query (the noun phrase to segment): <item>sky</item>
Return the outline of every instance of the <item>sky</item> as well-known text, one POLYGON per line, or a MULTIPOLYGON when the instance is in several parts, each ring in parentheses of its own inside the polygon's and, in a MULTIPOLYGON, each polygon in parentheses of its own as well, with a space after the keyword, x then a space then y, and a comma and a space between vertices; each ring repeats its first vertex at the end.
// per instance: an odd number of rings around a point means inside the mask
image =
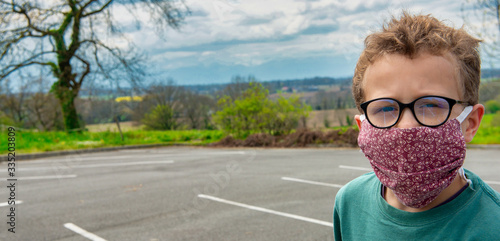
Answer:
MULTIPOLYGON (((393 15, 398 16, 403 8, 413 13, 431 14, 451 26, 459 28, 464 24, 462 9, 469 12, 471 5, 464 0, 418 0, 414 1, 402 0, 398 1, 368 0, 192 0, 184 1, 191 12, 185 19, 179 30, 167 29, 164 38, 158 37, 152 26, 129 31, 125 34, 141 49, 148 55, 150 69, 158 79, 171 79, 181 85, 228 83, 236 75, 245 76, 252 75, 262 81, 324 77, 343 78, 352 76, 357 59, 362 50, 364 38, 370 33, 380 30, 383 24, 393 15)), ((115 8, 118 14, 124 9, 115 8)), ((471 33, 469 26, 474 23, 465 26, 471 33)), ((121 20, 126 23, 126 16, 121 20)))

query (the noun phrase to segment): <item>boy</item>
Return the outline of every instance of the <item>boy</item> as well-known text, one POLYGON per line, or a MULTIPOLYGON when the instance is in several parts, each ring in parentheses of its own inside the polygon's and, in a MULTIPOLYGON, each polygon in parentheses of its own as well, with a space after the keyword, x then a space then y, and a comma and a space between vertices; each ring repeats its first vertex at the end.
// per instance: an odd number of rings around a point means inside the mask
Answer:
POLYGON ((358 142, 361 149, 369 161, 374 171, 355 179, 343 187, 336 196, 334 211, 334 235, 337 240, 500 240, 500 195, 471 172, 462 168, 465 155, 465 143, 472 140, 479 127, 485 107, 478 103, 478 92, 480 80, 480 58, 478 52, 479 41, 469 35, 462 29, 451 28, 431 16, 412 16, 404 11, 400 19, 393 19, 380 32, 369 35, 365 41, 365 48, 358 61, 353 80, 353 93, 357 106, 364 115, 356 115, 355 119, 360 131, 358 142))

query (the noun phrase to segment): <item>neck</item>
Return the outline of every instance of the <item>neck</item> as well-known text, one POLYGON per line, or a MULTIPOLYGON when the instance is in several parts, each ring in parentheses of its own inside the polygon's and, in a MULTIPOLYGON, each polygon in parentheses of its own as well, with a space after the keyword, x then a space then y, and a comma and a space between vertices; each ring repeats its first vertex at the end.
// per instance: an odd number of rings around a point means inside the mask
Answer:
POLYGON ((458 172, 451 184, 438 195, 436 199, 426 206, 422 208, 414 208, 408 207, 402 204, 397 198, 394 194, 393 191, 388 188, 385 188, 385 199, 389 205, 404 211, 411 212, 420 212, 429 210, 439 205, 447 200, 459 191, 467 184, 467 181, 462 178, 458 172))

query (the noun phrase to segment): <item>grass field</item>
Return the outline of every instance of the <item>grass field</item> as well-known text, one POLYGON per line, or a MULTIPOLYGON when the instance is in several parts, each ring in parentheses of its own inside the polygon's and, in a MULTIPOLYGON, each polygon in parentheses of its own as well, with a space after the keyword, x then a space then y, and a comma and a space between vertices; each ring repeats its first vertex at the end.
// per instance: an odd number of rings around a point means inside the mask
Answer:
POLYGON ((474 138, 471 144, 500 144, 500 126, 496 126, 492 124, 492 122, 494 114, 488 114, 484 116, 479 129, 474 138))
MULTIPOLYGON (((16 130, 15 135, 16 139, 15 143, 16 153, 20 154, 27 153, 33 153, 51 151, 71 150, 129 145, 160 144, 170 145, 175 144, 179 144, 202 145, 220 140, 224 137, 223 132, 216 130, 191 130, 169 131, 154 131, 132 130, 123 132, 124 140, 122 141, 119 132, 106 131, 98 132, 84 132, 80 134, 74 133, 70 134, 63 132, 48 132, 20 131, 16 130)), ((7 130, 3 129, 2 132, 3 137, 0 143, 2 147, 0 153, 7 153, 7 130)))

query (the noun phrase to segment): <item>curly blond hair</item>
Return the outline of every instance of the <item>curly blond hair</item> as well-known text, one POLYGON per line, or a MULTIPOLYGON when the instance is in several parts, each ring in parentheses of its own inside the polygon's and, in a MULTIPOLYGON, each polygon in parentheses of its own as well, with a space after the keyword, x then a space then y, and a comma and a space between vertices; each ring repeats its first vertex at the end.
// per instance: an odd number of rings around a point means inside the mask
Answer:
POLYGON ((360 104, 365 101, 362 87, 362 83, 366 69, 378 59, 382 56, 388 54, 399 54, 412 59, 417 57, 421 53, 426 53, 439 56, 451 55, 454 59, 457 66, 459 83, 462 88, 462 101, 466 101, 471 105, 477 104, 478 100, 480 79, 480 66, 481 62, 478 48, 481 40, 475 38, 468 34, 463 28, 457 29, 447 26, 442 22, 429 15, 412 15, 404 10, 399 20, 392 16, 391 21, 383 27, 382 31, 368 35, 365 40, 365 48, 361 54, 356 66, 353 81, 352 91, 357 106, 360 110, 360 104))

